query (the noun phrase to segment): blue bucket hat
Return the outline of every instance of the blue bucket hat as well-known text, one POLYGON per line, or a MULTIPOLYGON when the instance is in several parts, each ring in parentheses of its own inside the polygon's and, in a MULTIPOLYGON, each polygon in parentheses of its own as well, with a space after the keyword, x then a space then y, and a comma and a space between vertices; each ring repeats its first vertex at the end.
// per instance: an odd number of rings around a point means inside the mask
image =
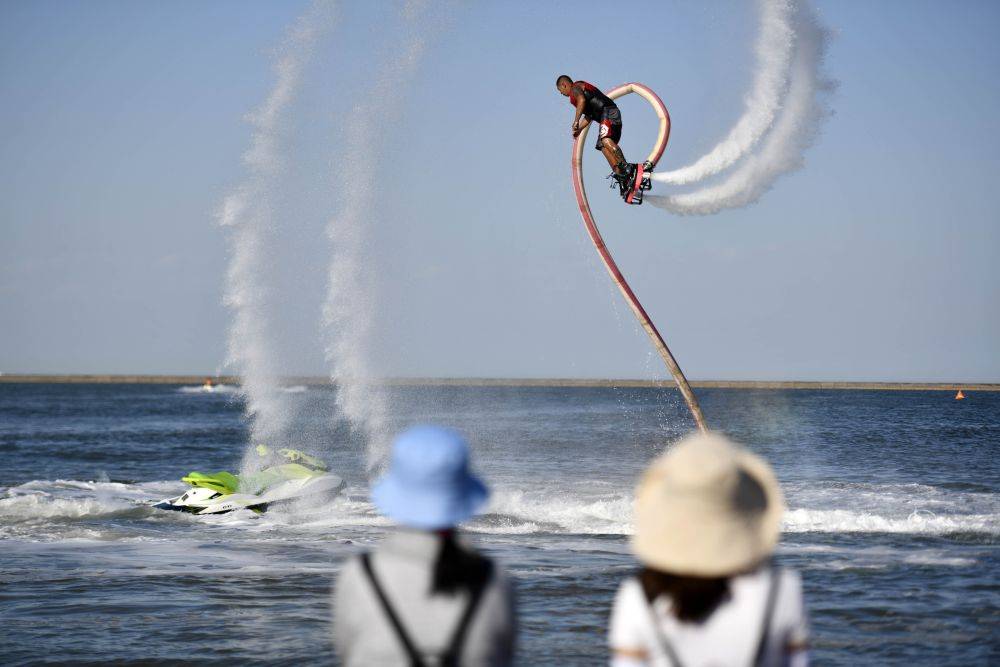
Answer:
POLYGON ((468 469, 468 445, 462 436, 454 430, 435 426, 425 425, 410 428, 398 435, 393 444, 392 457, 388 472, 372 487, 371 498, 376 507, 385 515, 403 525, 428 530, 449 528, 472 516, 488 498, 488 488, 468 469))

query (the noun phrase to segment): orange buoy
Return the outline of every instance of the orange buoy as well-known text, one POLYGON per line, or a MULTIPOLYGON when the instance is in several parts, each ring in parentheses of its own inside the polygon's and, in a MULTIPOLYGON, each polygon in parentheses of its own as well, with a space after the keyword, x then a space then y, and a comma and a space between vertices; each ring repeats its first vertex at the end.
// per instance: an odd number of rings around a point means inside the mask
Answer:
POLYGON ((958 391, 955 397, 955 400, 961 400, 965 398, 965 396, 961 390, 958 390, 958 391))

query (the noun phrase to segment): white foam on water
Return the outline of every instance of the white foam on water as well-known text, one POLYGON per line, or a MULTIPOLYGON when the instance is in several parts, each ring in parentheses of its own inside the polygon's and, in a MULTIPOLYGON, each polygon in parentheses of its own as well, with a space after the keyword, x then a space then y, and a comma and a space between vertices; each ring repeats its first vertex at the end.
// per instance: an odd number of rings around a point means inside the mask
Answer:
MULTIPOLYGON (((897 484, 827 483, 788 485, 789 509, 784 518, 783 529, 786 533, 901 533, 935 535, 958 533, 1000 534, 1000 498, 997 494, 958 492, 922 484, 897 484)), ((484 517, 470 523, 472 530, 505 534, 544 532, 629 535, 633 532, 631 491, 608 491, 596 492, 592 489, 564 489, 553 490, 496 489, 484 517)))
POLYGON ((150 501, 174 495, 185 487, 180 482, 154 482, 139 484, 69 480, 34 480, 5 490, 0 499, 0 537, 14 537, 41 540, 60 540, 90 537, 97 539, 115 537, 119 534, 116 530, 103 530, 98 526, 80 526, 77 522, 128 517, 143 518, 157 511, 149 507, 150 501))
POLYGON ((785 532, 884 533, 940 534, 969 532, 996 535, 1000 534, 1000 496, 992 493, 960 492, 922 484, 891 484, 816 482, 789 484, 785 487, 789 508, 783 525, 785 532))
POLYGON ((903 558, 903 562, 912 565, 920 565, 934 567, 970 567, 978 564, 978 560, 971 558, 957 557, 947 555, 941 552, 926 552, 926 551, 907 555, 903 558))
POLYGON ((564 492, 556 493, 543 489, 536 490, 498 489, 493 492, 488 507, 485 511, 486 517, 470 522, 470 528, 478 532, 495 532, 503 534, 546 532, 577 534, 610 534, 625 535, 631 533, 632 498, 630 493, 609 493, 598 495, 589 494, 583 497, 564 492))
POLYGON ((140 501, 166 493, 176 493, 187 486, 178 481, 157 481, 138 483, 55 479, 57 480, 34 480, 6 489, 4 494, 9 497, 24 495, 35 495, 70 498, 122 499, 140 501))
POLYGON ((177 389, 178 393, 203 395, 218 394, 238 394, 241 388, 235 385, 221 384, 216 384, 209 388, 203 385, 195 386, 184 386, 177 389))
POLYGON ((839 571, 851 569, 865 569, 878 570, 896 568, 902 563, 915 566, 964 568, 973 567, 979 564, 977 558, 966 556, 956 556, 951 549, 921 547, 913 550, 887 546, 865 547, 837 545, 796 544, 787 537, 777 549, 779 555, 808 555, 807 569, 818 569, 839 571))
POLYGON ((1000 535, 1000 515, 938 515, 926 510, 913 512, 906 517, 894 517, 872 511, 868 512, 859 512, 837 509, 829 510, 790 509, 786 514, 783 523, 783 530, 787 532, 882 533, 941 534, 968 532, 1000 535))
MULTIPOLYGON (((294 535, 341 535, 350 530, 371 528, 377 531, 393 524, 370 503, 367 486, 350 486, 330 500, 305 499, 293 505, 277 506, 262 515, 247 511, 215 516, 198 516, 152 509, 150 503, 177 494, 186 487, 181 482, 159 481, 136 484, 66 480, 36 480, 6 490, 0 498, 0 535, 9 534, 13 526, 21 537, 28 534, 43 540, 80 536, 70 524, 76 521, 125 517, 142 522, 153 521, 162 527, 199 525, 285 539, 294 535)), ((1000 536, 1000 499, 997 494, 960 492, 919 484, 824 483, 787 485, 789 507, 782 526, 786 535, 817 533, 846 534, 856 533, 933 535, 964 533, 1000 536)), ((540 534, 581 535, 629 535, 633 532, 632 492, 593 485, 556 488, 496 487, 484 512, 467 523, 469 532, 499 535, 540 534)), ((124 539, 134 534, 114 526, 100 535, 106 539, 124 539)), ((828 549, 811 545, 807 549, 828 549)))
MULTIPOLYGON (((782 523, 785 533, 901 533, 927 535, 966 533, 1000 535, 1000 498, 997 494, 958 492, 922 484, 894 484, 828 483, 788 485, 789 509, 782 523)), ((555 492, 544 490, 500 489, 494 492, 485 518, 472 522, 471 528, 480 532, 513 533, 552 532, 579 534, 632 534, 632 491, 607 492, 596 495, 593 491, 563 488, 555 492)))
POLYGON ((126 501, 110 501, 96 498, 59 498, 40 492, 19 494, 0 499, 0 521, 9 522, 29 521, 41 519, 60 519, 105 518, 135 509, 135 505, 126 501))

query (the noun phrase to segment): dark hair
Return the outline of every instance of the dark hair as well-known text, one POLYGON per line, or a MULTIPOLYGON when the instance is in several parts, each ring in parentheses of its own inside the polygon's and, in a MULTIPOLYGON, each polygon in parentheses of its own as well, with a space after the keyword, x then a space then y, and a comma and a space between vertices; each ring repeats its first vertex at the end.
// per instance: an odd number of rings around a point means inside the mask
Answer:
POLYGON ((484 585, 489 577, 492 567, 490 560, 464 547, 458 543, 452 531, 445 531, 440 536, 441 544, 434 566, 431 587, 431 594, 453 594, 466 590, 470 592, 484 585))
POLYGON ((637 575, 647 600, 650 604, 661 595, 667 595, 672 601, 672 613, 678 620, 699 623, 707 619, 718 606, 729 594, 729 578, 707 578, 676 575, 644 567, 637 575))
POLYGON ((556 84, 557 86, 564 80, 568 81, 571 84, 573 84, 573 80, 570 76, 563 74, 556 78, 556 84))

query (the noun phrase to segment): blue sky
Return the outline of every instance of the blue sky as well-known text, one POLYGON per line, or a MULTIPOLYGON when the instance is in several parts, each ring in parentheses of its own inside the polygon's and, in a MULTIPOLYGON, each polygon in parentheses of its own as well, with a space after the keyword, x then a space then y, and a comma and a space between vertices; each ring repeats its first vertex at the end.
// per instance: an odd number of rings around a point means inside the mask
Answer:
MULTIPOLYGON (((637 3, 629 16, 614 12, 615 46, 607 45, 606 2, 470 3, 436 10, 445 19, 403 95, 402 115, 385 129, 382 178, 376 183, 346 182, 338 176, 344 119, 392 51, 399 20, 395 3, 344 3, 304 75, 303 85, 286 118, 288 171, 277 203, 283 237, 271 259, 281 270, 284 367, 290 372, 327 373, 316 324, 330 255, 321 230, 344 188, 375 187, 367 259, 378 278, 372 346, 378 371, 389 375, 663 377, 659 360, 600 266, 580 223, 569 178, 571 108, 553 89, 554 75, 565 72, 605 87, 633 79, 657 90, 672 112, 673 132, 661 169, 682 167, 712 147, 739 116, 753 67, 752 44, 757 28, 753 3, 637 3)), ((1000 197, 999 118, 1000 5, 989 2, 816 2, 822 21, 835 32, 826 69, 839 83, 830 117, 802 170, 784 178, 756 205, 703 218, 679 218, 648 206, 626 208, 597 182, 605 174, 596 152, 587 156, 591 198, 610 247, 690 378, 975 381, 1000 381, 1000 197)), ((0 3, 0 342, 0 372, 222 372, 230 313, 222 303, 228 239, 213 217, 223 197, 246 176, 240 157, 251 141, 246 114, 264 100, 274 83, 273 60, 287 28, 308 5, 302 2, 44 2, 0 3)), ((623 103, 626 153, 644 153, 654 133, 649 110, 630 100, 623 103)))

